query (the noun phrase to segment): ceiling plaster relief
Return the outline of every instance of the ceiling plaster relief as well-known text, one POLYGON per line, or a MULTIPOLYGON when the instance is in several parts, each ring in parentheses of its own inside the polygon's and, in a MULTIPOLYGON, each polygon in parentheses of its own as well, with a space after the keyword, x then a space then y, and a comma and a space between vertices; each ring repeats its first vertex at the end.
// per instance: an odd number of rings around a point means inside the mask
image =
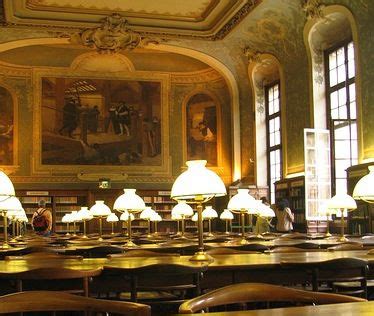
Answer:
POLYGON ((324 18, 323 8, 325 7, 324 5, 320 3, 320 0, 301 0, 302 2, 302 7, 304 12, 305 12, 307 19, 317 19, 324 18))

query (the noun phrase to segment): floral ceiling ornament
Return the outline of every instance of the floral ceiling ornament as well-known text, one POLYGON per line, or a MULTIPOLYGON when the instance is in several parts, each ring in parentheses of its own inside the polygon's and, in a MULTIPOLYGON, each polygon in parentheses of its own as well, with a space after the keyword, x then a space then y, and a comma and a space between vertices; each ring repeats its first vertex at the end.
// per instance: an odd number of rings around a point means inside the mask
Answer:
POLYGON ((142 38, 141 35, 129 28, 127 20, 119 14, 116 13, 103 19, 100 27, 92 29, 87 29, 79 33, 74 34, 71 38, 71 42, 84 45, 92 48, 96 48, 99 52, 117 52, 121 50, 131 50, 139 46, 144 46, 151 42, 153 43, 160 42, 156 39, 152 40, 147 38, 142 38))
POLYGON ((244 54, 247 58, 249 63, 257 62, 259 63, 261 62, 261 58, 260 57, 262 53, 263 52, 253 50, 249 47, 245 47, 243 51, 244 54))
POLYGON ((301 0, 302 2, 302 7, 304 12, 305 12, 308 19, 320 19, 324 18, 324 14, 322 11, 322 10, 325 6, 319 2, 321 1, 319 0, 301 0))

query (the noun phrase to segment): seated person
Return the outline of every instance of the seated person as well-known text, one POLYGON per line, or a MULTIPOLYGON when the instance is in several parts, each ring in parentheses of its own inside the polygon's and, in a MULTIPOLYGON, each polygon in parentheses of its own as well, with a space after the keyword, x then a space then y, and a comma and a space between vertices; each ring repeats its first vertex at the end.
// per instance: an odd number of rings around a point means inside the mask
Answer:
POLYGON ((45 200, 40 200, 38 204, 39 208, 33 214, 31 223, 34 231, 39 235, 45 236, 49 236, 51 234, 52 226, 52 216, 51 211, 45 208, 46 204, 45 200))

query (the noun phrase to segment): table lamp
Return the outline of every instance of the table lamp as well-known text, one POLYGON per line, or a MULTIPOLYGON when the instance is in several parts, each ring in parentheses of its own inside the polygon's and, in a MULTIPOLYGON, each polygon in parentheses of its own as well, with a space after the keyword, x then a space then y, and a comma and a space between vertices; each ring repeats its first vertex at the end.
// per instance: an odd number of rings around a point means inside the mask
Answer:
POLYGON ((7 224, 7 216, 6 214, 8 210, 7 207, 6 202, 10 197, 14 197, 15 196, 15 192, 14 187, 11 181, 7 175, 2 171, 0 171, 0 208, 1 216, 3 216, 4 238, 3 244, 0 247, 1 248, 5 249, 10 248, 9 243, 8 245, 7 224))
POLYGON ((188 203, 197 205, 198 227, 198 244, 199 250, 189 259, 193 261, 213 261, 213 258, 207 254, 204 249, 202 212, 203 204, 210 200, 214 197, 226 195, 226 189, 224 183, 216 173, 206 168, 207 160, 192 160, 186 162, 187 170, 178 176, 173 185, 171 191, 171 198, 178 201, 182 200, 188 203))
POLYGON ((90 208, 90 212, 93 217, 97 217, 99 221, 99 241, 103 241, 102 234, 102 219, 103 217, 107 217, 111 212, 110 208, 101 200, 95 201, 95 204, 90 208))
POLYGON ((266 225, 266 231, 262 233, 268 233, 270 221, 270 219, 276 216, 274 210, 270 208, 270 206, 265 204, 260 200, 256 200, 257 204, 256 214, 258 223, 256 224, 257 229, 256 234, 257 232, 257 237, 263 238, 259 231, 261 223, 266 225))
POLYGON ((172 216, 174 212, 178 216, 179 214, 181 221, 181 232, 180 237, 182 238, 186 238, 185 235, 185 219, 188 217, 192 216, 194 213, 192 207, 185 202, 187 201, 181 200, 173 207, 172 212, 172 216))
MULTIPOLYGON (((124 189, 124 193, 117 198, 114 204, 113 208, 121 212, 135 213, 139 212, 145 209, 145 204, 142 198, 136 194, 136 189, 124 189)), ((128 228, 128 241, 126 244, 127 247, 137 247, 137 245, 132 241, 131 220, 127 220, 128 228)))
POLYGON ((357 200, 362 200, 369 203, 374 203, 374 166, 369 166, 368 169, 369 169, 369 173, 361 178, 357 183, 353 191, 352 197, 357 200))
MULTIPOLYGON (((132 214, 130 214, 126 211, 122 213, 120 217, 120 221, 124 222, 123 223, 123 224, 122 228, 125 229, 124 225, 125 221, 127 224, 128 218, 129 220, 129 217, 132 222, 135 218, 136 217, 132 214)), ((125 234, 124 235, 128 237, 128 232, 125 234)))
POLYGON ((67 228, 66 229, 67 231, 65 235, 68 236, 70 235, 70 230, 69 225, 72 221, 73 220, 71 216, 71 214, 67 213, 66 215, 65 213, 61 220, 62 222, 67 224, 67 228))
POLYGON ((140 218, 147 221, 148 231, 146 236, 147 238, 151 238, 152 237, 151 232, 151 228, 150 221, 152 217, 156 212, 150 207, 145 207, 145 208, 140 214, 140 218))
POLYGON ((341 235, 339 239, 337 240, 344 242, 348 241, 348 240, 344 235, 344 213, 350 211, 351 211, 357 208, 357 205, 355 201, 352 197, 347 194, 343 193, 338 193, 329 200, 328 200, 327 204, 327 208, 331 210, 332 214, 334 212, 340 211, 341 217, 341 235))
POLYGON ((241 239, 240 244, 244 245, 249 243, 245 238, 245 214, 255 214, 258 206, 255 199, 249 194, 249 189, 238 189, 236 195, 232 196, 228 203, 227 209, 235 213, 240 214, 241 222, 241 239))
POLYGON ((93 216, 86 206, 82 206, 78 213, 83 223, 83 234, 82 238, 87 239, 88 237, 86 233, 86 222, 92 219, 93 217, 93 216))
POLYGON ((154 223, 154 235, 158 236, 158 222, 161 222, 162 221, 162 217, 156 212, 154 212, 151 217, 150 220, 150 221, 154 223))
POLYGON ((107 222, 111 223, 111 235, 114 235, 114 223, 119 221, 119 220, 118 216, 115 213, 111 213, 111 215, 110 213, 106 219, 107 222))
POLYGON ((171 212, 171 219, 177 222, 177 232, 175 236, 180 237, 182 236, 182 234, 179 228, 179 223, 182 219, 181 215, 176 211, 175 212, 174 207, 171 212))
POLYGON ((11 220, 12 226, 12 239, 9 241, 14 242, 16 242, 17 241, 16 236, 17 238, 16 231, 16 221, 17 223, 16 217, 23 213, 21 212, 24 211, 20 202, 16 197, 12 197, 9 199, 12 199, 14 204, 14 207, 11 209, 10 207, 7 211, 7 212, 6 216, 11 220))
POLYGON ((202 216, 203 220, 206 219, 208 220, 208 236, 210 237, 215 236, 212 234, 211 227, 211 220, 218 217, 218 215, 217 211, 212 208, 212 206, 206 206, 202 213, 202 216))
POLYGON ((77 236, 76 229, 76 223, 81 221, 81 219, 78 213, 78 211, 73 211, 69 214, 71 215, 71 219, 73 224, 73 235, 71 236, 77 236))
POLYGON ((24 224, 28 222, 28 219, 26 214, 23 208, 22 211, 23 212, 18 213, 16 218, 18 226, 18 233, 17 231, 18 238, 22 238, 24 230, 22 228, 24 224))
POLYGON ((231 212, 227 209, 226 209, 221 213, 220 218, 220 219, 225 221, 225 234, 230 234, 231 228, 231 221, 233 220, 234 216, 232 212, 231 212), (230 227, 230 232, 229 230, 230 227))
POLYGON ((4 239, 3 243, 0 247, 0 248, 7 249, 11 247, 8 243, 8 233, 7 228, 8 224, 7 220, 8 216, 8 212, 12 212, 14 211, 19 212, 22 208, 22 206, 19 200, 15 196, 11 196, 7 198, 0 201, 0 210, 2 210, 2 215, 4 218, 4 239))
POLYGON ((326 232, 324 236, 327 237, 331 237, 332 235, 330 232, 330 228, 329 221, 332 221, 332 216, 331 216, 334 212, 334 210, 328 208, 327 202, 324 202, 320 204, 318 210, 318 214, 319 214, 326 217, 326 232))

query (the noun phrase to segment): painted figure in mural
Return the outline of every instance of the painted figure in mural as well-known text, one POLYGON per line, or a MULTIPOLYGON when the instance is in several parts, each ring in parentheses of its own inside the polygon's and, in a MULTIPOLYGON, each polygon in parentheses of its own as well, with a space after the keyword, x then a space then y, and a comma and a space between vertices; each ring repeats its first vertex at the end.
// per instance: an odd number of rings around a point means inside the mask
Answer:
POLYGON ((69 98, 65 104, 63 108, 63 125, 60 129, 58 134, 63 135, 65 131, 66 131, 69 137, 73 139, 73 134, 72 136, 73 131, 77 128, 79 119, 79 111, 76 103, 74 99, 70 98, 69 98))
POLYGON ((118 134, 122 135, 125 134, 126 136, 130 136, 130 131, 129 126, 131 121, 130 120, 130 110, 128 106, 127 106, 125 102, 121 102, 118 107, 117 112, 117 117, 120 129, 120 133, 118 134))
POLYGON ((93 133, 97 133, 98 129, 99 118, 100 112, 97 105, 90 109, 89 110, 87 114, 88 126, 88 130, 93 133))
POLYGON ((155 132, 153 123, 150 119, 146 118, 143 119, 143 120, 146 144, 146 152, 147 156, 152 157, 156 156, 155 136, 155 132))

